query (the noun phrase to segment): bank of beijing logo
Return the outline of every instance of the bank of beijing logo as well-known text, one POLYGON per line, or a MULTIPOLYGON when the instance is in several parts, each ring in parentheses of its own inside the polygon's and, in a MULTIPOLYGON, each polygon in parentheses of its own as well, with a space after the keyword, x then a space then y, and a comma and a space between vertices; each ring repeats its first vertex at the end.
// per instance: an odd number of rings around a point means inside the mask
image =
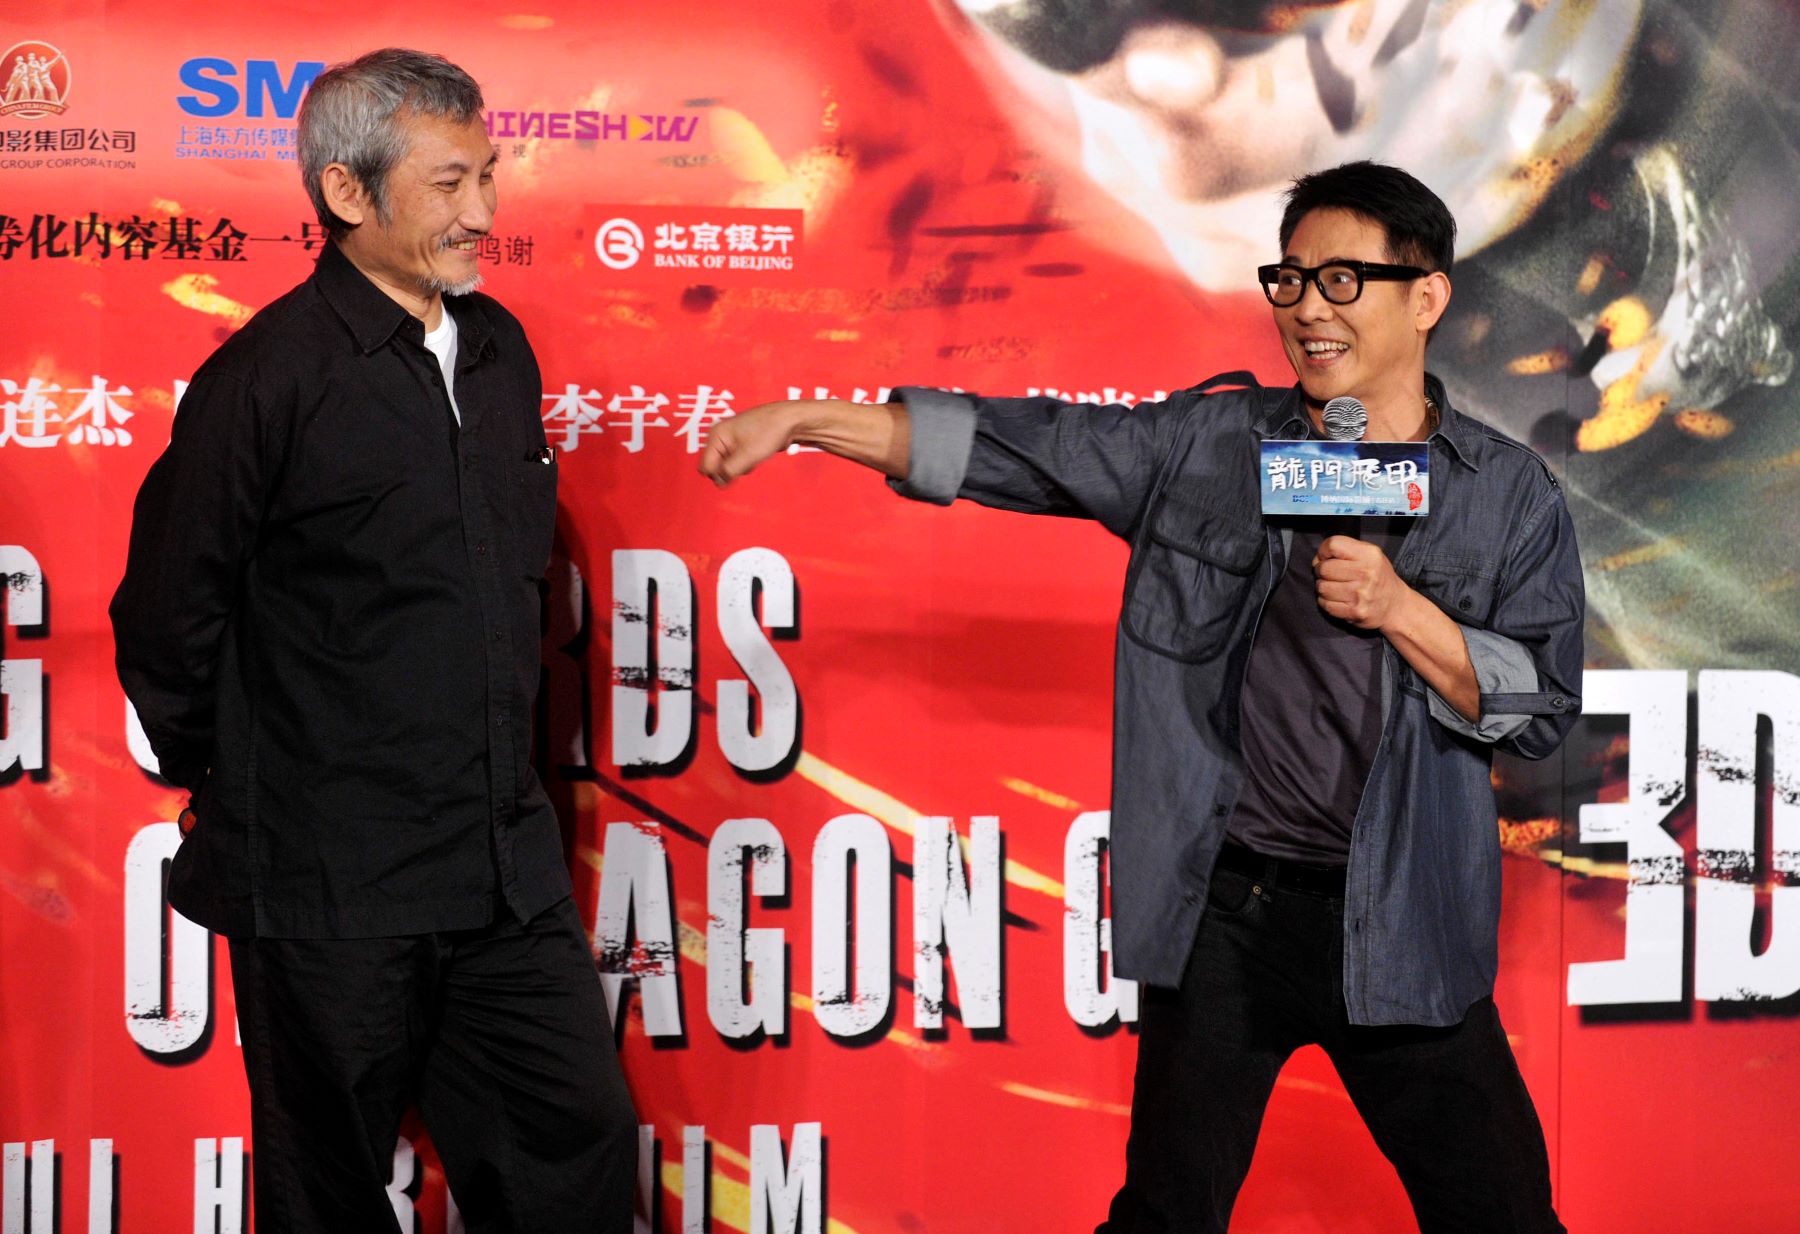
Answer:
POLYGON ((593 228, 593 246, 600 263, 617 277, 636 282, 678 280, 694 285, 764 285, 791 281, 803 270, 804 214, 799 209, 719 206, 596 204, 585 209, 585 223, 593 228))
POLYGON ((15 44, 0 57, 0 76, 4 77, 5 85, 0 94, 0 116, 17 116, 28 119, 61 114, 66 110, 70 87, 71 72, 68 60, 58 48, 44 42, 26 41, 15 44))
POLYGON ((605 265, 616 270, 629 269, 638 263, 645 245, 644 235, 639 226, 630 219, 616 217, 607 220, 597 228, 595 244, 596 254, 605 265))

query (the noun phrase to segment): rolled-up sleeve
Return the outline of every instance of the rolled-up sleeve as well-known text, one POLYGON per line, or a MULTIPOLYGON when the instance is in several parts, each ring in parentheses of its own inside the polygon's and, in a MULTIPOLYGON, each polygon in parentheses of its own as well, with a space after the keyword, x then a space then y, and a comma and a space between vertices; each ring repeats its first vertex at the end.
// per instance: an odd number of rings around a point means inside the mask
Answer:
POLYGON ((1452 730, 1484 742, 1498 742, 1522 731, 1536 714, 1554 714, 1579 708, 1579 699, 1539 690, 1539 673, 1529 651, 1519 642, 1486 630, 1465 626, 1460 628, 1475 673, 1481 699, 1480 720, 1472 723, 1428 686, 1428 702, 1432 718, 1452 730))
POLYGON ((1132 406, 1067 402, 1052 398, 989 398, 907 386, 893 396, 906 407, 910 426, 909 475, 889 482, 896 492, 913 499, 947 505, 960 496, 999 509, 1095 519, 1118 535, 1128 535, 1141 515, 1166 447, 1174 414, 1187 404, 1173 400, 1132 406))
POLYGON ((1584 646, 1585 590, 1573 525, 1559 490, 1553 488, 1531 517, 1526 519, 1510 544, 1493 615, 1487 629, 1464 625, 1462 631, 1480 689, 1481 717, 1472 724, 1433 691, 1427 691, 1431 716, 1449 729, 1527 758, 1543 758, 1555 749, 1579 715, 1584 646))
POLYGON ((974 407, 968 397, 944 391, 921 388, 901 388, 893 396, 905 406, 910 424, 909 469, 907 478, 890 482, 895 491, 910 499, 948 506, 957 498, 968 468, 977 419, 974 407))

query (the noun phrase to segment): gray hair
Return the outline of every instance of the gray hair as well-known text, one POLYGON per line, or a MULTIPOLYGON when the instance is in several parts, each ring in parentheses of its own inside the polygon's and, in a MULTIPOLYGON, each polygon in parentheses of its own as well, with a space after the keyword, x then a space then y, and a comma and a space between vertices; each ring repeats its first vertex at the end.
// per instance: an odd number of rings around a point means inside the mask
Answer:
POLYGON ((322 173, 331 163, 342 163, 368 194, 377 218, 385 226, 390 220, 387 178, 411 147, 403 113, 445 117, 464 124, 480 116, 484 103, 480 87, 465 71, 438 55, 388 47, 330 67, 313 81, 299 112, 297 140, 301 175, 317 216, 330 235, 340 235, 350 227, 330 210, 322 185, 322 173))

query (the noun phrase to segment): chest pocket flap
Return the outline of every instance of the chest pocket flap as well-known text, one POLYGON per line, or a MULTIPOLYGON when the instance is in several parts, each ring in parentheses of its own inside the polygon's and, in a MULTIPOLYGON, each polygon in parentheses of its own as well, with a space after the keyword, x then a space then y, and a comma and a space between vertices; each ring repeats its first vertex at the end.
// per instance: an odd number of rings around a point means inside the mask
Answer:
POLYGON ((1417 564, 1406 581, 1455 620, 1463 624, 1486 628, 1491 621, 1497 582, 1495 565, 1465 556, 1432 555, 1417 564))
POLYGON ((1124 621, 1128 636, 1158 653, 1189 662, 1213 658, 1226 648, 1264 556, 1266 537, 1260 522, 1246 521, 1244 512, 1198 502, 1165 492, 1151 513, 1145 535, 1134 556, 1124 621))

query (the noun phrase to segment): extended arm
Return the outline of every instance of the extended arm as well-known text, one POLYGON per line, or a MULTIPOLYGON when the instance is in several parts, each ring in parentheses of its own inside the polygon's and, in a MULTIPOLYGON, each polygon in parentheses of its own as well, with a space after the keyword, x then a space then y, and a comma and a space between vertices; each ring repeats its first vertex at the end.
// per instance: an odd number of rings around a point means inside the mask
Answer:
POLYGON ((831 400, 770 403, 718 423, 712 431, 699 469, 716 483, 726 485, 793 443, 813 445, 882 472, 903 496, 946 505, 960 497, 1013 511, 1093 518, 1119 535, 1127 535, 1141 514, 1179 411, 1188 405, 1178 399, 1133 407, 1069 402, 1053 398, 991 398, 909 386, 897 391, 894 403, 867 405, 831 400))
POLYGON ((860 404, 842 400, 791 400, 763 404, 713 426, 700 462, 700 471, 722 488, 793 444, 812 446, 877 470, 893 479, 904 480, 908 476, 911 433, 910 416, 904 403, 860 404))

